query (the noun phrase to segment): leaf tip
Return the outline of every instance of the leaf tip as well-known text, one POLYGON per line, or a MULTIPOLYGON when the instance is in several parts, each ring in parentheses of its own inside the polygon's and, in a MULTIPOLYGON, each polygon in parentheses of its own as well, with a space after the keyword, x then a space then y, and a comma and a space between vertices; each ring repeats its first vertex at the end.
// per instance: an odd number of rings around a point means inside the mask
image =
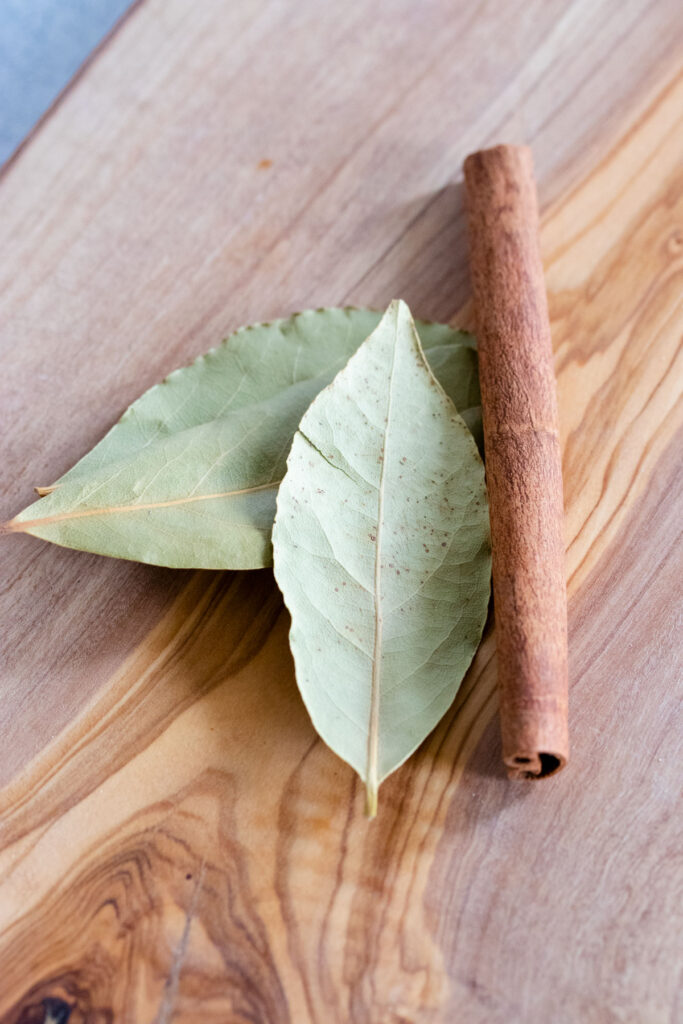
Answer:
POLYGON ((43 486, 36 486, 33 488, 35 492, 39 497, 43 497, 51 493, 56 490, 57 486, 55 483, 55 485, 43 486))
POLYGON ((411 316, 409 307, 403 299, 398 298, 391 301, 389 306, 385 312, 390 313, 398 319, 401 317, 411 316))

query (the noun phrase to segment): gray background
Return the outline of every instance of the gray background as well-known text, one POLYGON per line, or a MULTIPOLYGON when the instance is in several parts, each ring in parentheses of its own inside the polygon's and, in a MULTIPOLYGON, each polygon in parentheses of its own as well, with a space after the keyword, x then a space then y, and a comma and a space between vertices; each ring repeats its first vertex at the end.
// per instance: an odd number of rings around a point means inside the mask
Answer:
POLYGON ((113 27, 130 5, 131 0, 0 0, 0 165, 6 161, 50 106, 91 52, 113 27))

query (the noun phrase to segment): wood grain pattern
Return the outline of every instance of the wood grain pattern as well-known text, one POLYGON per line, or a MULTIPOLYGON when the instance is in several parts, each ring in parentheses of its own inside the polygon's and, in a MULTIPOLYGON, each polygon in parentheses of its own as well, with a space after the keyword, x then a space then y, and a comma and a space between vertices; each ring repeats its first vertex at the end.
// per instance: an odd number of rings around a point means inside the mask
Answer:
POLYGON ((542 238, 558 380, 566 512, 573 761, 567 771, 537 787, 506 781, 498 765, 494 634, 487 636, 452 711, 409 763, 385 784, 381 816, 368 825, 353 774, 316 739, 295 688, 283 610, 269 574, 176 573, 60 550, 25 536, 2 539, 3 704, 0 714, 0 1022, 369 1022, 660 1024, 681 1018, 676 972, 681 884, 676 683, 681 676, 679 615, 681 458, 682 82, 676 73, 683 26, 674 2, 556 0, 490 5, 392 2, 344 4, 144 0, 52 113, 0 180, 3 486, 0 518, 7 518, 93 444, 140 391, 241 323, 327 302, 381 305, 401 294, 419 315, 468 322, 467 260, 458 170, 467 152, 502 139, 533 144, 542 202, 542 238))

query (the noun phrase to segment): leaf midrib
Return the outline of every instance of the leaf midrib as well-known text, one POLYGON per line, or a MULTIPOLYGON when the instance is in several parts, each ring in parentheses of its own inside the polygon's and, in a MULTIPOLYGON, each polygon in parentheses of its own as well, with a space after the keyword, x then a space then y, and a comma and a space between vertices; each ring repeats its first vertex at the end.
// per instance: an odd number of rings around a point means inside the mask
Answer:
POLYGON ((30 528, 71 519, 151 510, 210 500, 216 500, 250 494, 271 489, 276 490, 282 481, 278 480, 246 488, 203 495, 191 495, 165 501, 93 508, 76 510, 30 520, 23 520, 14 519, 2 525, 1 529, 6 532, 29 532, 30 528))
POLYGON ((378 787, 379 721, 381 681, 381 655, 383 624, 381 597, 382 540, 383 532, 385 479, 392 408, 393 385, 398 333, 398 319, 396 316, 391 366, 389 376, 387 410, 382 449, 382 458, 378 491, 378 509, 373 589, 374 603, 374 637, 367 756, 366 781, 366 811, 369 817, 376 816, 378 787))

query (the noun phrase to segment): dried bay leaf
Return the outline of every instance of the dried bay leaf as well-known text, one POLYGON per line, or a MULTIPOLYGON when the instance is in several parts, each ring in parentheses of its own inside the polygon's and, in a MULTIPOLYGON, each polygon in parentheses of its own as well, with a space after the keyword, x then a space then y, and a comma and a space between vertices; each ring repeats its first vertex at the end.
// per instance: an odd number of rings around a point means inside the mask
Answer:
POLYGON ((278 498, 273 534, 275 574, 292 617, 290 639, 299 687, 318 734, 365 780, 368 813, 375 814, 378 785, 416 749, 449 707, 479 643, 487 612, 490 584, 490 540, 483 464, 469 430, 428 367, 407 305, 395 301, 372 334, 306 412, 295 435, 278 498))
MULTIPOLYGON (((51 487, 40 487, 41 498, 4 526, 5 531, 26 532, 61 545, 106 555, 179 568, 258 568, 272 563, 271 533, 277 489, 283 475, 292 437, 307 406, 378 324, 381 313, 349 308, 307 311, 284 320, 242 328, 216 348, 146 392, 95 447, 51 487)), ((438 375, 476 432, 480 414, 476 358, 473 337, 438 324, 419 323, 418 329, 438 375)))

